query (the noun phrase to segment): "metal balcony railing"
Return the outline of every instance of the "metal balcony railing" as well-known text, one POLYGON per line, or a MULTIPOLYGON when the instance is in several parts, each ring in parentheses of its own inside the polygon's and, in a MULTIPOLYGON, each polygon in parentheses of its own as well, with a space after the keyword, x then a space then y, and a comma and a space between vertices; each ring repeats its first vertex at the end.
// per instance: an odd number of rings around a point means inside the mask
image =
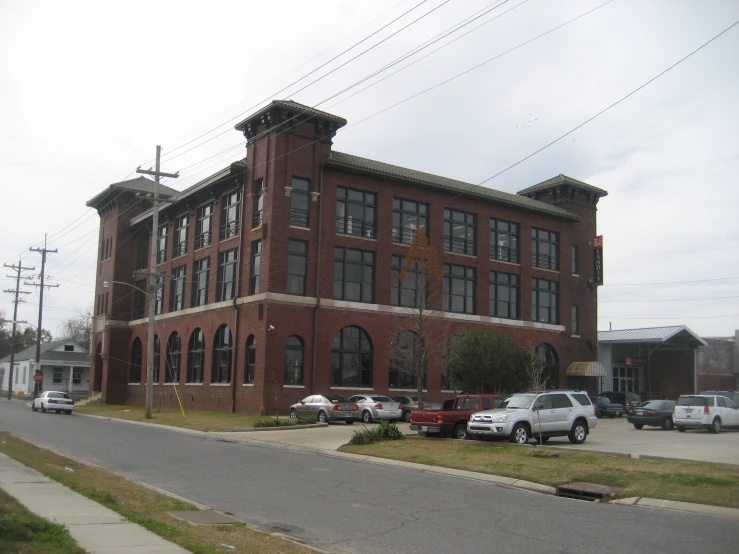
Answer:
POLYGON ((166 261, 166 250, 163 249, 158 251, 156 258, 157 263, 160 264, 166 261))
POLYGON ((260 211, 258 212, 253 214, 252 221, 252 229, 257 228, 261 226, 263 222, 263 213, 264 212, 260 211))
POLYGON ((336 218, 336 233, 366 238, 376 238, 376 232, 374 222, 370 222, 349 217, 340 217, 342 216, 336 218))
POLYGON ((185 255, 187 252, 187 241, 183 241, 173 245, 172 257, 175 258, 185 255))
POLYGON ((307 210, 292 208, 290 211, 290 225, 308 228, 309 226, 309 211, 307 210))
POLYGON ((220 240, 224 240, 231 237, 238 236, 239 230, 238 221, 233 221, 220 226, 220 240))
POLYGON ((447 237, 444 237, 443 246, 445 251, 455 253, 470 255, 476 255, 476 245, 474 240, 460 237, 447 237))
POLYGON ((513 248, 501 246, 491 246, 490 253, 491 259, 501 261, 513 263, 519 263, 519 258, 517 250, 513 248))
POLYGON ((559 261, 558 256, 542 255, 538 255, 534 254, 532 257, 532 266, 538 268, 559 271, 559 261))
POLYGON ((209 231, 196 235, 195 240, 195 249, 199 249, 210 245, 212 241, 212 232, 209 231))

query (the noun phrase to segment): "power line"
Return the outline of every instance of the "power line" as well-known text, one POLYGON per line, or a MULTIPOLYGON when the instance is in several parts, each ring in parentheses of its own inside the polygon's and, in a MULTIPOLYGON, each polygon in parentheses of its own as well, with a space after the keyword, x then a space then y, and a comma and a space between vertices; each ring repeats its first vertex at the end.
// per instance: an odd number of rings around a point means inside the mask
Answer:
POLYGON ((693 298, 681 299, 674 299, 652 300, 599 300, 599 303, 651 303, 674 302, 699 301, 722 299, 739 298, 739 296, 723 296, 721 297, 693 298))
POLYGON ((618 283, 612 284, 608 283, 604 286, 645 286, 660 285, 681 284, 685 284, 707 282, 730 280, 739 279, 739 276, 730 277, 716 278, 698 280, 676 281, 662 282, 640 283, 618 283))
POLYGON ((699 319, 709 319, 732 318, 739 318, 739 314, 735 315, 704 316, 689 316, 675 317, 671 316, 667 317, 620 317, 598 316, 598 319, 621 320, 676 320, 699 319))

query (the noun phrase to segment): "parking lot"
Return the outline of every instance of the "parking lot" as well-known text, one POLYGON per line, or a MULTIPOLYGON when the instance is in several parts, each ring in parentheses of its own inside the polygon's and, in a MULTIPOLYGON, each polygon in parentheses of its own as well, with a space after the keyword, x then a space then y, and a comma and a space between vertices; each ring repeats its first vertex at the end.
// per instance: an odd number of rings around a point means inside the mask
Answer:
MULTIPOLYGON (((596 428, 592 431, 583 445, 571 445, 566 438, 551 438, 548 444, 553 447, 560 447, 580 451, 585 450, 629 454, 633 456, 651 456, 739 465, 739 431, 723 431, 717 435, 711 434, 703 430, 692 430, 682 433, 646 427, 641 430, 637 430, 623 418, 600 419, 596 428)), ((303 446, 331 450, 335 450, 347 442, 355 431, 362 428, 362 424, 348 425, 338 422, 327 427, 295 430, 231 433, 216 433, 225 438, 241 441, 268 442, 303 446)), ((406 423, 398 423, 399 428, 406 434, 414 434, 406 423)), ((427 440, 439 440, 431 438, 427 440)))

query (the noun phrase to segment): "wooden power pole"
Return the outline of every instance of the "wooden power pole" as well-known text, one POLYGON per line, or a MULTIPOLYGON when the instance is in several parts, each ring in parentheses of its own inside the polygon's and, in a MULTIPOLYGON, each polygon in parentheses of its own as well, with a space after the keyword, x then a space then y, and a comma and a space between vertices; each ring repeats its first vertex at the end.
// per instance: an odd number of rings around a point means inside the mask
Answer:
POLYGON ((20 258, 18 265, 11 265, 5 264, 5 267, 12 269, 16 271, 16 276, 10 275, 7 277, 16 278, 16 286, 15 290, 9 289, 4 290, 4 292, 14 294, 15 297, 13 301, 14 305, 14 311, 12 324, 11 347, 9 375, 8 400, 12 399, 12 394, 14 370, 15 354, 16 328, 18 323, 27 323, 24 321, 17 321, 18 304, 23 301, 18 296, 22 294, 30 294, 30 292, 20 290, 20 282, 22 271, 33 271, 36 267, 23 267, 20 258))
MULTIPOLYGON (((37 333, 36 344, 35 369, 35 373, 40 370, 40 348, 42 337, 42 326, 43 300, 44 288, 58 287, 59 285, 44 285, 46 255, 50 253, 57 253, 58 249, 50 250, 46 248, 46 235, 45 233, 44 248, 30 248, 30 251, 39 252, 42 256, 42 260, 40 276, 40 283, 26 282, 27 285, 32 286, 39 287, 40 294, 39 303, 39 309, 37 333)), ((38 396, 39 386, 39 382, 34 382, 34 399, 38 396)))

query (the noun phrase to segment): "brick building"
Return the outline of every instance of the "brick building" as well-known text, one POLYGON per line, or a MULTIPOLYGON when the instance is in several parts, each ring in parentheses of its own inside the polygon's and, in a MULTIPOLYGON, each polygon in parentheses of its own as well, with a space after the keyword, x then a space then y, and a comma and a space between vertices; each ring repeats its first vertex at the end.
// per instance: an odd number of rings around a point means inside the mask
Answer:
MULTIPOLYGON (((247 157, 182 192, 162 190, 173 201, 160 209, 156 271, 168 275, 156 293, 155 402, 174 403, 172 382, 176 382, 186 408, 244 412, 274 412, 314 392, 344 394, 365 390, 387 393, 415 387, 404 368, 389 363, 390 345, 399 332, 398 323, 415 295, 396 276, 416 229, 423 229, 443 264, 443 291, 430 307, 438 312, 435 340, 446 342, 460 331, 481 329, 508 334, 519 343, 538 347, 553 375, 553 385, 597 388, 597 382, 584 371, 567 371, 573 362, 592 362, 596 356, 596 290, 593 284, 593 237, 596 232, 596 204, 605 191, 562 175, 523 190, 516 195, 333 151, 332 138, 347 121, 290 101, 275 101, 235 126, 247 139, 247 157)), ((87 203, 100 212, 100 254, 97 273, 91 393, 101 392, 105 403, 144 403, 148 304, 144 278, 131 276, 135 269, 148 269, 151 210, 141 198, 152 191, 152 182, 142 178, 112 185, 87 203)), ((430 398, 441 399, 451 394, 440 355, 429 362, 426 385, 430 398)))

